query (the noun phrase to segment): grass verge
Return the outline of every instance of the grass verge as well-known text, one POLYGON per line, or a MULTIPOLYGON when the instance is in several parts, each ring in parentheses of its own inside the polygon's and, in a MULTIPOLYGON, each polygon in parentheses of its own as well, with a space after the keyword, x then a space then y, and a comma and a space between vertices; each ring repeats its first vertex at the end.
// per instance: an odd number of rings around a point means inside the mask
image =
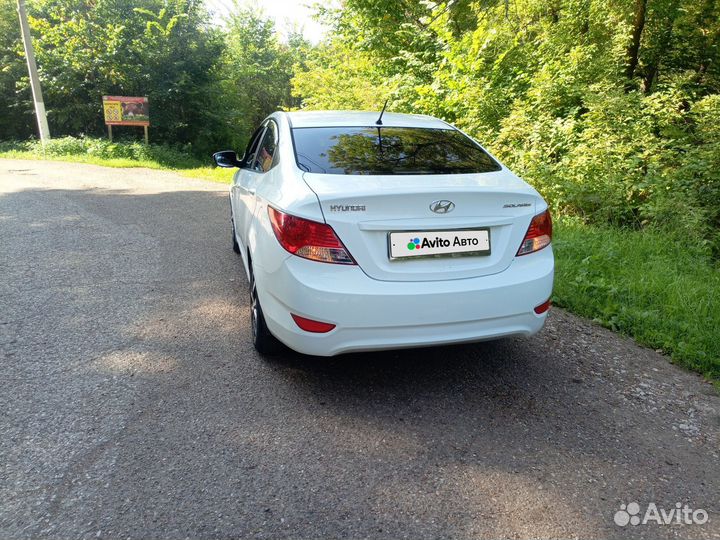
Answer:
MULTIPOLYGON (((653 230, 633 231, 601 226, 589 226, 570 218, 555 219, 554 249, 556 256, 555 304, 633 338, 640 343, 669 354, 674 363, 705 375, 720 389, 720 341, 717 337, 720 326, 720 266, 713 262, 698 242, 666 232, 653 230)), ((0 157, 20 159, 46 159, 86 163, 114 167, 142 167, 171 170, 187 177, 229 183, 234 170, 210 167, 180 150, 165 146, 134 143, 113 143, 100 139, 68 138, 54 140, 43 150, 38 143, 0 143, 0 157)))
POLYGON ((83 163, 119 168, 131 168, 138 167, 162 170, 170 170, 187 177, 226 183, 230 183, 234 170, 210 167, 209 159, 205 162, 189 155, 182 149, 164 145, 147 145, 137 142, 111 142, 105 139, 65 137, 51 140, 44 149, 38 141, 22 142, 0 142, 0 158, 38 160, 37 159, 83 163))
POLYGON ((556 258, 555 303, 577 314, 590 318, 604 326, 632 337, 639 343, 667 352, 675 363, 702 374, 716 383, 720 382, 720 341, 717 336, 720 325, 720 269, 699 245, 693 244, 693 239, 679 237, 667 232, 650 230, 630 231, 609 227, 589 226, 568 218, 557 220, 553 242, 556 258))

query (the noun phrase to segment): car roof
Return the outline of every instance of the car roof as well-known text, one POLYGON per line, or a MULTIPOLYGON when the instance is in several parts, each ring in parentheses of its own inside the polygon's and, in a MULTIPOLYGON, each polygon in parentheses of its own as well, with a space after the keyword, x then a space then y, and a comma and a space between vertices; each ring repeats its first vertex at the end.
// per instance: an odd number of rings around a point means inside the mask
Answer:
MULTIPOLYGON (((374 127, 381 111, 295 111, 286 113, 293 128, 318 127, 359 127, 370 126, 374 127)), ((387 127, 411 127, 445 129, 452 128, 443 121, 433 117, 425 115, 406 114, 385 112, 382 118, 382 126, 387 127)))

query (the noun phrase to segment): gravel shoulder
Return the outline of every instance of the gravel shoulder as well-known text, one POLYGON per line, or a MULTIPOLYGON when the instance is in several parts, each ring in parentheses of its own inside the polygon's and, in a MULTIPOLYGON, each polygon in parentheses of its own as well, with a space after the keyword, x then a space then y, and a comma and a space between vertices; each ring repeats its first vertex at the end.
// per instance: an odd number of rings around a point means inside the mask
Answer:
POLYGON ((70 163, 0 160, 0 537, 7 538, 309 538, 720 538, 720 398, 711 384, 669 363, 668 358, 560 309, 553 309, 547 327, 535 337, 452 347, 351 355, 324 360, 291 354, 267 362, 257 356, 249 339, 247 285, 239 260, 230 249, 227 186, 147 169, 115 169, 70 163), (670 510, 678 502, 706 510, 710 519, 703 525, 615 525, 613 515, 630 501, 670 510))

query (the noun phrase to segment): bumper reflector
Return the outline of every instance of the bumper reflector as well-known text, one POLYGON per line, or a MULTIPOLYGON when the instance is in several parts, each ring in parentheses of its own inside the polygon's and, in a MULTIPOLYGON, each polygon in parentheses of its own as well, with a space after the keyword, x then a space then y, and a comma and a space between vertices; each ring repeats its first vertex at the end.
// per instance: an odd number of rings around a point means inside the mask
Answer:
POLYGON ((291 313, 291 315, 298 327, 305 331, 315 333, 326 333, 334 329, 336 325, 324 322, 316 321, 299 316, 291 313))
POLYGON ((551 306, 551 299, 547 300, 541 304, 535 307, 534 310, 536 314, 541 314, 547 311, 548 311, 551 306))

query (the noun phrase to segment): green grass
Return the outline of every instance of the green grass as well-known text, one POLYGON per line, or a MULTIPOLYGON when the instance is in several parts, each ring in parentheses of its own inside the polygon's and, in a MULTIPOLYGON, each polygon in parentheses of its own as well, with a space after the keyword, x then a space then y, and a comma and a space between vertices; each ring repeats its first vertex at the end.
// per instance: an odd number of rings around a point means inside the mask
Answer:
POLYGON ((674 363, 703 374, 717 383, 720 378, 720 268, 709 257, 697 240, 655 230, 633 231, 608 227, 588 226, 571 219, 558 219, 555 225, 554 249, 556 257, 555 303, 621 333, 631 336, 640 343, 664 351, 672 357, 674 363))
MULTIPOLYGON (((702 374, 720 385, 720 267, 712 261, 699 240, 656 230, 637 231, 586 225, 575 219, 561 218, 555 220, 554 248, 557 260, 554 299, 555 304, 594 320, 602 325, 632 337, 640 343, 667 352, 675 363, 702 374)), ((231 181, 233 170, 213 168, 179 149, 162 145, 145 145, 138 143, 111 143, 105 139, 77 138, 54 139, 43 151, 39 143, 0 143, 0 157, 23 159, 47 159, 88 163, 113 167, 143 167, 173 171, 188 177, 223 182, 231 181)))
POLYGON ((187 177, 226 183, 231 182, 233 170, 210 167, 209 159, 205 162, 190 155, 181 148, 177 148, 166 145, 147 145, 137 142, 111 142, 107 139, 64 137, 51 140, 44 149, 38 141, 22 142, 0 142, 0 158, 35 160, 39 159, 83 163, 120 168, 128 168, 139 167, 162 170, 170 170, 187 177))
POLYGON ((231 183, 235 169, 231 169, 214 167, 198 167, 196 168, 180 169, 175 172, 187 177, 224 183, 231 183))

